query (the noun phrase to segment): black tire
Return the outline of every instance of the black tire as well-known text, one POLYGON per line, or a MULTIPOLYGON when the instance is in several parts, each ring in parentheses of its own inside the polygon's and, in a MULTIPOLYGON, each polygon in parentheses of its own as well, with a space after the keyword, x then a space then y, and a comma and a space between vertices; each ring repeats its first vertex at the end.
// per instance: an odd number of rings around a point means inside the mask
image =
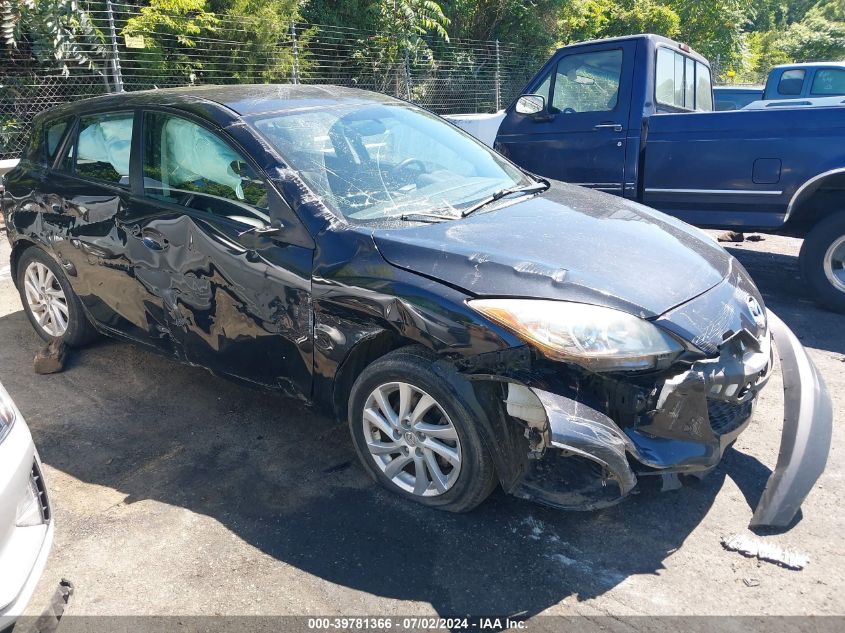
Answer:
MULTIPOLYGON (((349 398, 348 417, 353 443, 364 467, 373 479, 392 492, 427 506, 454 512, 466 512, 472 510, 487 498, 497 484, 493 462, 480 437, 473 414, 453 384, 431 370, 431 365, 435 357, 422 348, 406 347, 386 354, 366 367, 353 385, 349 398), (448 417, 458 436, 461 466, 453 484, 444 492, 431 496, 422 496, 403 489, 384 474, 367 447, 364 426, 364 410, 367 400, 377 387, 393 382, 407 383, 431 396, 448 417)), ((456 373, 449 380, 464 380, 456 373)))
POLYGON ((60 340, 70 347, 80 347, 97 338, 98 334, 86 315, 78 297, 70 285, 60 265, 51 257, 38 247, 30 247, 22 253, 16 268, 17 284, 24 311, 37 334, 43 339, 48 342, 60 340), (38 262, 44 265, 52 272, 60 286, 66 300, 68 311, 68 321, 67 328, 61 336, 52 336, 41 327, 36 316, 32 313, 25 295, 24 282, 26 271, 32 262, 38 262))
POLYGON ((826 218, 813 227, 811 231, 806 236, 801 249, 799 259, 802 276, 818 302, 833 311, 845 313, 845 287, 837 287, 828 277, 825 267, 825 261, 828 251, 834 243, 845 238, 845 212, 841 212, 826 218))

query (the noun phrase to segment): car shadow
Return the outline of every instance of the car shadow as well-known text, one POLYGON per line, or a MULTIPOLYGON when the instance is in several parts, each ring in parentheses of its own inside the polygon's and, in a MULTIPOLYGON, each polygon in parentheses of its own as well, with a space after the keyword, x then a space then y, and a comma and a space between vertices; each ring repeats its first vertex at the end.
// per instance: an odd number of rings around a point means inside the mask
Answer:
MULTIPOLYGON (((633 574, 656 574, 707 513, 727 474, 736 479, 747 498, 759 497, 770 471, 756 460, 732 450, 714 473, 677 491, 658 493, 655 478, 645 482, 643 491, 607 510, 586 513, 562 512, 512 498, 498 491, 475 512, 457 515, 427 509, 391 495, 371 482, 358 464, 345 426, 317 415, 303 405, 274 394, 245 388, 193 367, 181 365, 131 345, 106 340, 72 354, 73 362, 63 373, 37 377, 31 370, 32 353, 41 345, 21 311, 0 319, 0 378, 25 415, 45 463, 81 481, 126 493, 126 504, 151 499, 215 518, 240 538, 274 558, 327 581, 382 597, 429 603, 440 615, 535 615, 571 595, 583 600, 603 594, 633 574)), ((124 556, 143 557, 143 553, 120 552, 124 556)))
POLYGON ((835 313, 826 309, 815 303, 801 277, 798 258, 790 255, 735 248, 726 249, 739 260, 748 271, 762 293, 767 307, 775 312, 793 331, 805 346, 845 355, 845 337, 830 336, 831 332, 841 331, 845 325, 845 315, 835 313))

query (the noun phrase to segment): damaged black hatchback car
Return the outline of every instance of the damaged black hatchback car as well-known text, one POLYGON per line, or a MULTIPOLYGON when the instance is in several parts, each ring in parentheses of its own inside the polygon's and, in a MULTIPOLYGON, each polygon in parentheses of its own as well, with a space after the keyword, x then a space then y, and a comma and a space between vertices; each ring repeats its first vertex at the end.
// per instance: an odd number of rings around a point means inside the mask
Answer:
POLYGON ((354 444, 367 471, 388 489, 427 505, 458 511, 473 509, 498 483, 509 493, 561 507, 593 508, 619 501, 646 475, 708 472, 750 420, 757 396, 773 369, 773 336, 783 364, 787 393, 780 460, 753 518, 754 524, 788 524, 824 467, 830 440, 831 410, 823 382, 797 340, 771 312, 743 268, 715 242, 688 225, 621 198, 534 177, 435 115, 397 99, 357 90, 309 86, 231 86, 152 91, 106 96, 54 109, 36 119, 34 136, 20 165, 7 175, 3 205, 12 246, 12 270, 27 315, 40 336, 80 346, 99 332, 139 342, 179 360, 316 403, 349 423, 354 444))

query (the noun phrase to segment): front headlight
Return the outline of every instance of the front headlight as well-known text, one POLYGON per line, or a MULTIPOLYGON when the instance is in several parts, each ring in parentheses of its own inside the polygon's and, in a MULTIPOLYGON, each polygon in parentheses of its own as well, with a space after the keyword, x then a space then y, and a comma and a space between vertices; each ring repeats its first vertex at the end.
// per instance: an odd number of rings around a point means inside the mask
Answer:
POLYGON ((522 339, 538 348, 549 359, 572 362, 594 371, 644 370, 665 368, 670 365, 683 350, 682 346, 668 334, 653 324, 626 312, 593 305, 560 301, 523 299, 485 299, 468 301, 468 305, 488 318, 511 331, 522 339))
POLYGON ((11 430, 16 418, 15 408, 11 399, 1 384, 0 386, 0 442, 2 442, 11 430))

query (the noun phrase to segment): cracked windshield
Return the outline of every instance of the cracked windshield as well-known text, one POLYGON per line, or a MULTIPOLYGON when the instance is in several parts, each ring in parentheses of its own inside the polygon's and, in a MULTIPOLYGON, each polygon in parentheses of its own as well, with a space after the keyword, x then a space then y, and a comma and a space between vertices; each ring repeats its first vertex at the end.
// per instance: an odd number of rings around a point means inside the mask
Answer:
POLYGON ((327 204, 353 221, 367 221, 427 214, 458 217, 462 210, 506 188, 531 185, 533 181, 480 143, 427 112, 410 106, 377 104, 363 107, 356 105, 340 108, 324 108, 260 118, 253 124, 327 204))

